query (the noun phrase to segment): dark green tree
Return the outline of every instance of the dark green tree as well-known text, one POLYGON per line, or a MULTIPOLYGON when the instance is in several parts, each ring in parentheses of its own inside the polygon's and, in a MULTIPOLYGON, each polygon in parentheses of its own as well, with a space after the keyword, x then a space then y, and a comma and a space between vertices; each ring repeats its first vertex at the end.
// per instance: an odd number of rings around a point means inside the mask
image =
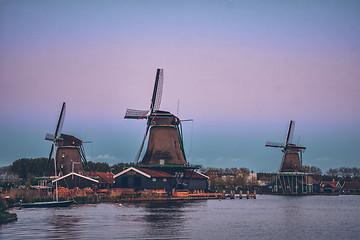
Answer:
POLYGON ((88 166, 90 170, 90 171, 95 172, 110 172, 110 165, 108 163, 104 162, 94 162, 90 161, 88 162, 88 166))

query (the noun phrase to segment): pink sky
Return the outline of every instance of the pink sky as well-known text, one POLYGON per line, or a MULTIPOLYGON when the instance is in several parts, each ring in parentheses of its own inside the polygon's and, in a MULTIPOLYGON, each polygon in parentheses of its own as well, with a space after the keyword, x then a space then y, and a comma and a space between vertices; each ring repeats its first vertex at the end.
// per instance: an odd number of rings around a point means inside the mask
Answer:
POLYGON ((311 3, 279 1, 272 4, 268 3, 208 1, 190 2, 156 1, 151 4, 141 1, 132 3, 124 2, 79 1, 73 4, 60 2, 50 3, 40 1, 30 4, 25 1, 1 1, 0 6, 0 113, 3 129, 16 128, 15 122, 20 125, 39 122, 48 124, 49 132, 63 100, 67 102, 68 108, 66 125, 85 124, 80 122, 92 122, 99 128, 108 123, 119 124, 120 129, 127 129, 133 124, 122 119, 126 108, 148 109, 156 68, 163 68, 165 76, 162 109, 176 113, 178 100, 180 98, 180 118, 195 118, 200 126, 212 126, 226 123, 230 129, 237 124, 257 123, 271 126, 273 122, 281 132, 291 118, 311 128, 320 125, 333 126, 339 123, 356 127, 360 120, 359 94, 360 90, 360 28, 360 5, 356 0, 339 4, 335 1, 323 1, 311 3))

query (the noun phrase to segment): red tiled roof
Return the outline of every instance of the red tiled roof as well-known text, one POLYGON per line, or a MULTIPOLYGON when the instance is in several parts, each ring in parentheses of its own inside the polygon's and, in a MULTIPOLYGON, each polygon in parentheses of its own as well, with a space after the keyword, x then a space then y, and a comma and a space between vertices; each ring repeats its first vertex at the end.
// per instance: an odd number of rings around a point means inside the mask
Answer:
MULTIPOLYGON (((110 172, 91 172, 91 177, 94 178, 98 178, 99 183, 102 184, 106 183, 107 184, 113 184, 115 180, 114 178, 114 174, 110 172)), ((87 176, 90 176, 89 172, 85 172, 83 173, 87 176)))
POLYGON ((175 177, 165 172, 157 170, 155 170, 147 168, 139 168, 137 169, 151 176, 152 177, 169 177, 167 178, 175 177))
POLYGON ((339 184, 339 182, 337 181, 322 181, 320 185, 320 187, 325 187, 323 186, 329 185, 334 188, 338 188, 339 184))
POLYGON ((343 186, 343 190, 352 190, 356 189, 360 190, 360 182, 345 182, 343 186))
POLYGON ((188 172, 186 172, 185 175, 186 178, 191 178, 189 177, 194 178, 207 178, 206 176, 197 172, 192 172, 194 173, 188 172))

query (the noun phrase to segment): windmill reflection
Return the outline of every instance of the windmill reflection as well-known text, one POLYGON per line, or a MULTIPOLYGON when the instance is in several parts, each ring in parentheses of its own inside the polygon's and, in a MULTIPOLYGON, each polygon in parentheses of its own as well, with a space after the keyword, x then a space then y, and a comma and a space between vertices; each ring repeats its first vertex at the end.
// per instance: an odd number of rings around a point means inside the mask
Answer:
MULTIPOLYGON (((186 216, 189 209, 189 205, 198 204, 198 202, 187 202, 189 201, 179 202, 155 202, 149 203, 144 206, 145 214, 143 218, 146 222, 146 232, 143 234, 149 238, 160 236, 168 237, 172 239, 182 237, 184 233, 184 229, 188 229, 187 224, 188 224, 186 216)), ((194 206, 190 207, 193 211, 194 206)))
POLYGON ((54 215, 51 222, 52 226, 51 230, 51 239, 80 239, 83 230, 82 230, 80 222, 81 222, 81 217, 80 217, 73 215, 54 215))

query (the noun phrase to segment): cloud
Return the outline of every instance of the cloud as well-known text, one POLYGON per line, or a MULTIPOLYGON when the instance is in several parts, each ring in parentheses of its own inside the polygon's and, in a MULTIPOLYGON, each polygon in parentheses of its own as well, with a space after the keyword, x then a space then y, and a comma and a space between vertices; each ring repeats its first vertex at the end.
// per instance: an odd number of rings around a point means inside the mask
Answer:
POLYGON ((90 157, 91 161, 100 162, 100 161, 103 162, 105 161, 106 162, 110 161, 109 162, 117 161, 118 159, 116 157, 112 156, 109 154, 100 154, 92 159, 90 157))
POLYGON ((328 157, 319 157, 315 159, 317 160, 315 161, 320 162, 327 162, 331 159, 328 157))

